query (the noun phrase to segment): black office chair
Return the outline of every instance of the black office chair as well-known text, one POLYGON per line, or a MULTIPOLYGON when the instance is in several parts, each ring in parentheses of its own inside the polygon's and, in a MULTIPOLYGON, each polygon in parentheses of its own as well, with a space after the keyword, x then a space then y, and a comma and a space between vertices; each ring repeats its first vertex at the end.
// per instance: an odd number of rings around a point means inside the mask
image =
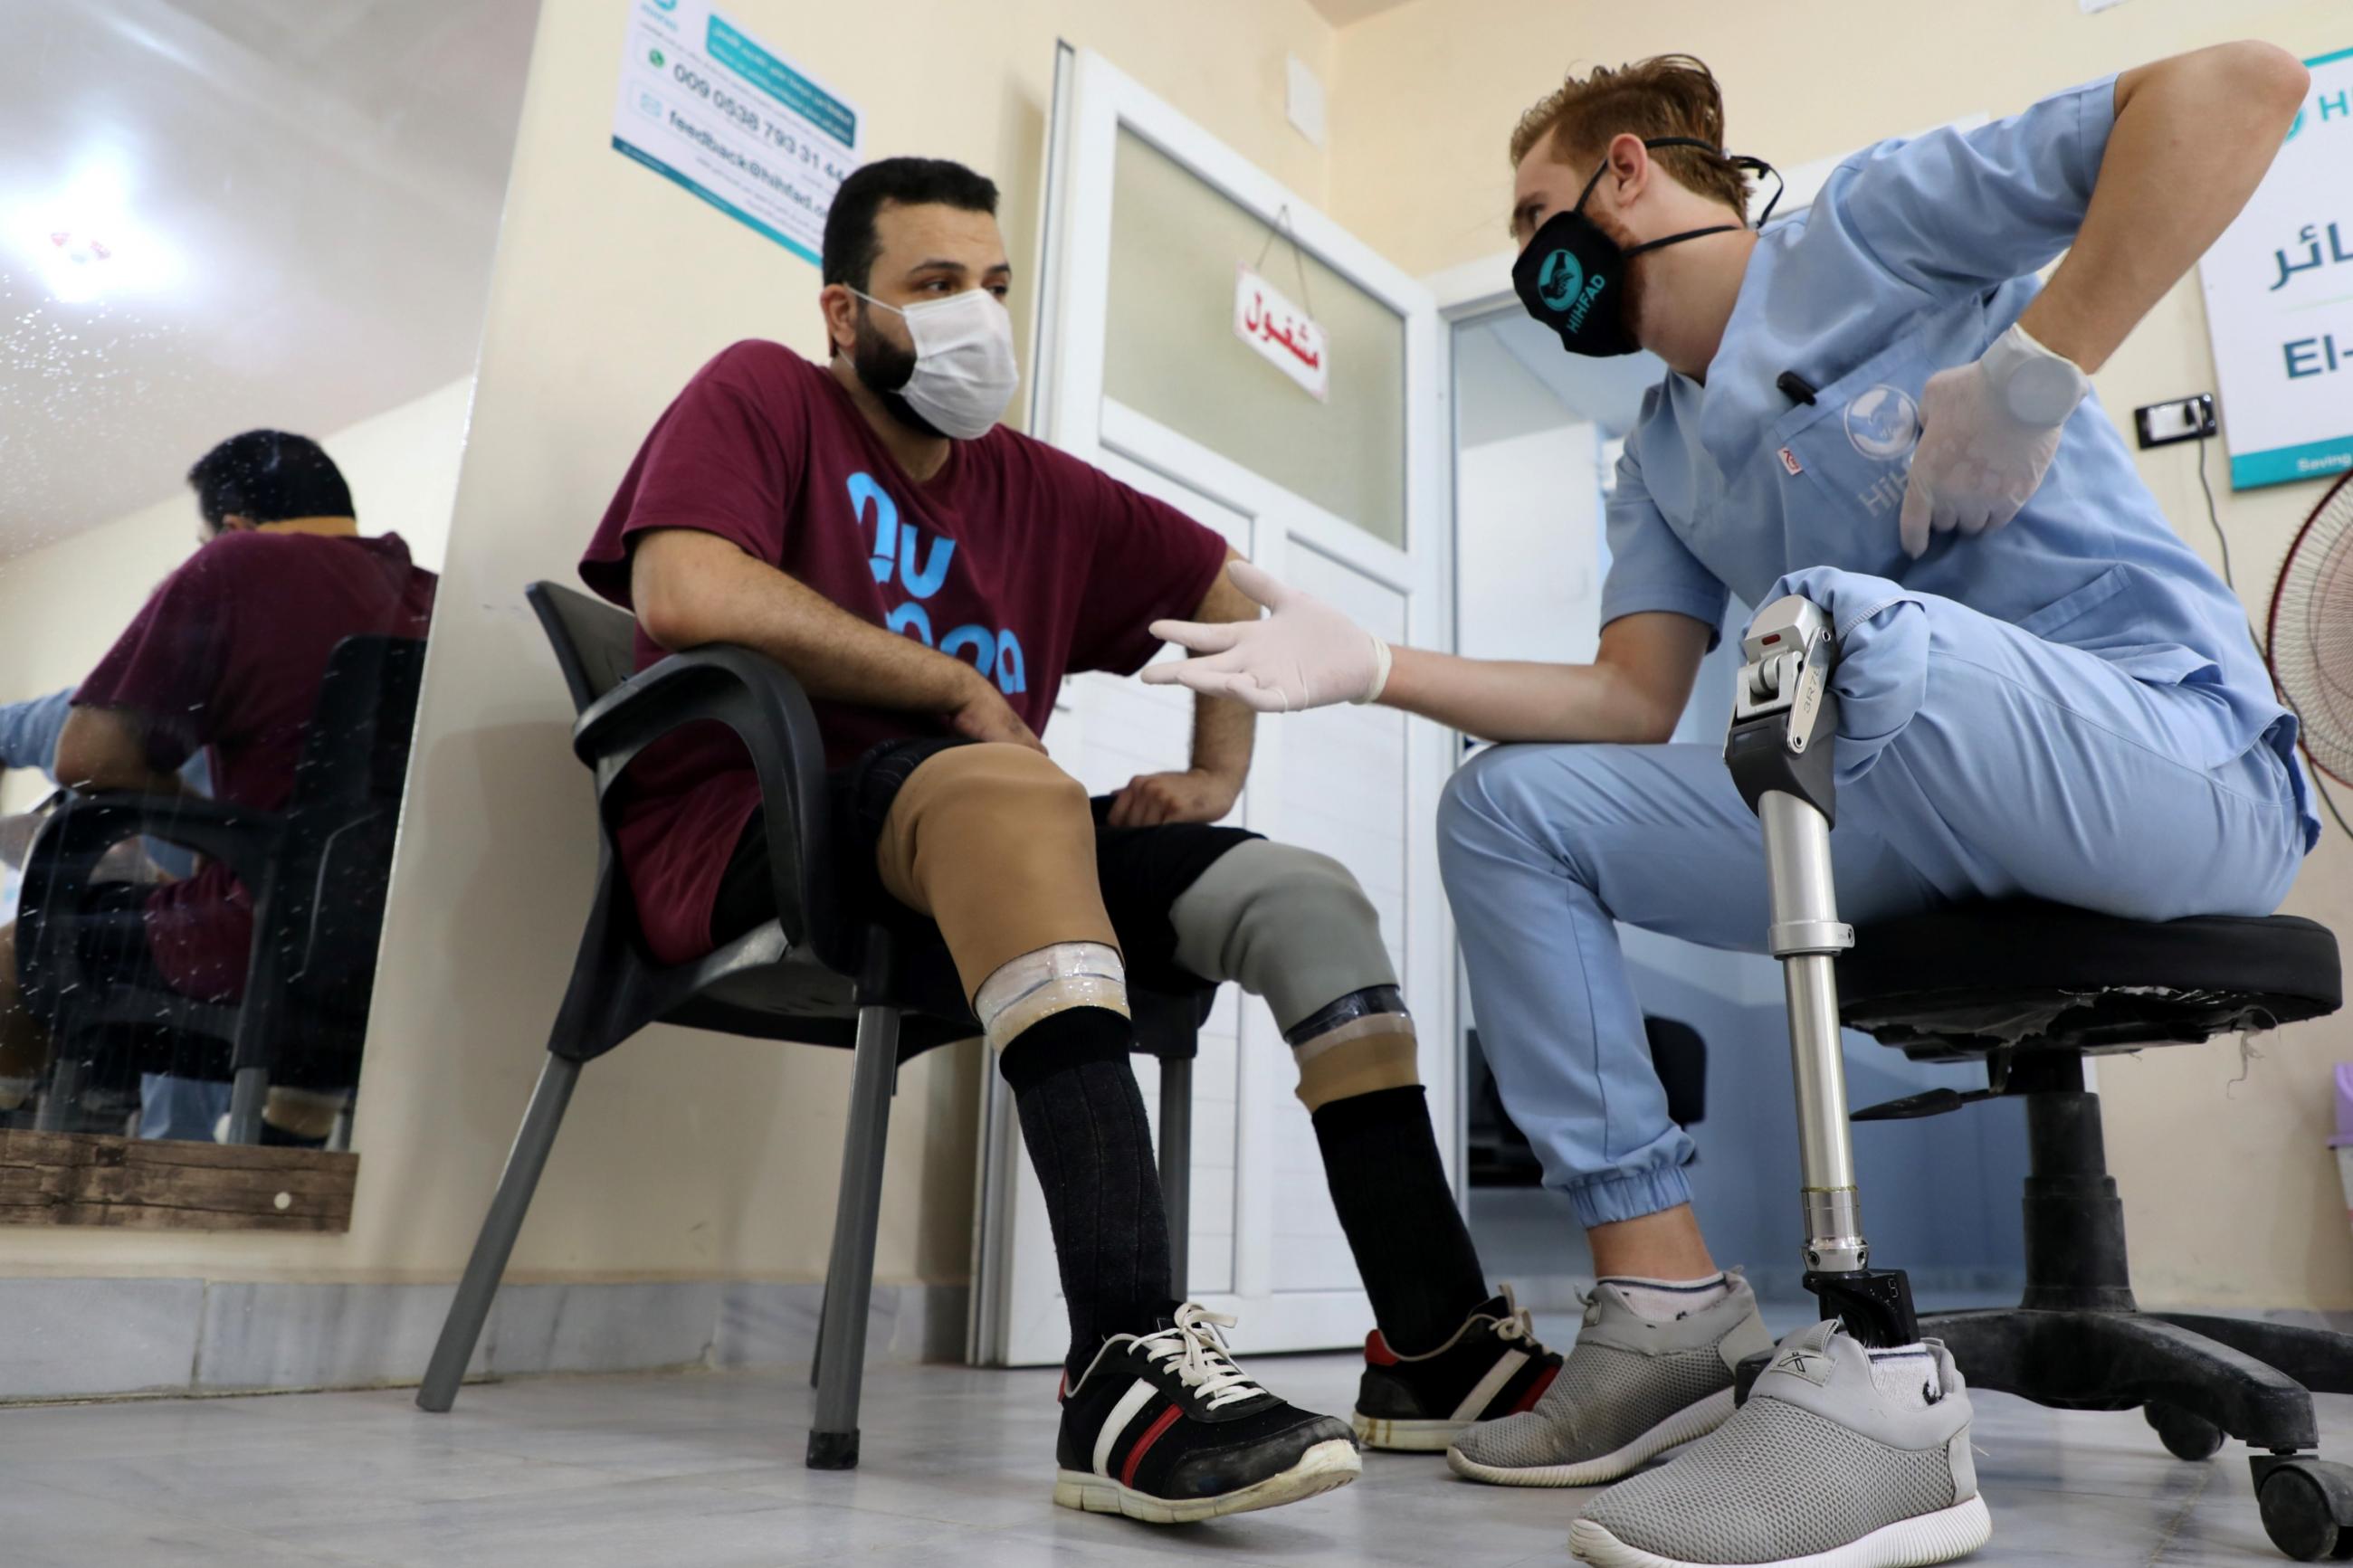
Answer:
POLYGON ((426 644, 417 639, 357 635, 332 649, 285 806, 272 814, 206 798, 108 793, 66 796, 37 833, 27 859, 18 919, 36 951, 27 967, 28 1000, 37 1015, 50 1019, 56 1057, 38 1125, 58 1130, 86 1083, 127 1081, 146 1071, 233 1083, 228 1142, 256 1143, 270 1084, 337 1091, 355 1083, 373 985, 385 892, 412 735, 426 644), (111 845, 142 835, 187 847, 230 867, 251 895, 254 934, 241 1001, 214 1004, 85 972, 75 937, 97 865, 111 845))
MULTIPOLYGON (((601 832, 596 892, 543 1071, 417 1399, 420 1408, 439 1413, 451 1406, 582 1067, 657 1021, 748 1037, 854 1049, 852 1089, 818 1352, 818 1409, 806 1459, 811 1468, 851 1468, 859 1459, 858 1414, 889 1112, 899 1065, 926 1050, 980 1034, 943 942, 912 942, 884 928, 842 918, 828 847, 826 768, 817 721, 804 691, 780 665, 744 647, 716 644, 672 656, 635 675, 633 617, 579 592, 542 581, 527 590, 578 709, 573 749, 594 772, 601 832), (646 954, 613 840, 617 783, 644 747, 689 723, 724 722, 747 747, 758 782, 775 868, 777 917, 692 963, 662 967, 646 954)), ((1215 986, 1173 995, 1131 988, 1139 1051, 1162 1062, 1160 1157, 1180 1294, 1185 1276, 1191 1068, 1215 986)))
POLYGON ((1854 1121, 1932 1115, 2005 1093, 2027 1098, 2031 1166, 2023 1194, 2027 1288, 2018 1308, 1924 1316, 1921 1331, 1946 1341, 1968 1381, 2063 1409, 2142 1410, 2167 1447, 2181 1458, 2205 1459, 2228 1436, 2248 1443, 2264 1523, 2275 1544, 2299 1559, 2353 1558, 2353 1468, 2318 1460, 2311 1392, 2353 1393, 2353 1336, 2265 1322, 2184 1313, 2139 1313, 2130 1284, 2121 1205, 2105 1166, 2097 1097, 2084 1089, 2084 1057, 2179 1043, 2332 1014, 2342 1003, 2338 947, 2327 929, 2300 918, 2193 918, 2161 923, 2127 921, 2040 901, 2016 900, 1938 910, 1865 928, 1838 964, 1843 1023, 1922 1060, 1986 1062, 1989 1088, 1966 1094, 1944 1089, 1855 1112, 1854 1121))

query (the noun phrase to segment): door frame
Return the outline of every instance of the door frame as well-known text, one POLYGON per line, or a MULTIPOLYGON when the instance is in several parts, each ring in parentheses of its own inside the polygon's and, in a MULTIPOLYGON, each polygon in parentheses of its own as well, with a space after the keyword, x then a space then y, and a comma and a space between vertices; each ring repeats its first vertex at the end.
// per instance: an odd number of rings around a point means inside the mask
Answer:
MULTIPOLYGON (((1290 190, 1090 50, 1058 45, 1039 247, 1041 264, 1032 361, 1029 433, 1087 461, 1107 453, 1169 479, 1250 521, 1250 539, 1236 543, 1279 577, 1293 547, 1325 553, 1404 598, 1409 642, 1435 648, 1452 646, 1451 519, 1440 322, 1430 293, 1290 190), (1274 229, 1281 217, 1303 248, 1397 312, 1404 327, 1406 547, 1395 547, 1104 394, 1114 162, 1123 128, 1274 229)), ((1261 1006, 1242 1009, 1240 1125, 1237 1133, 1234 1292, 1205 1299, 1216 1310, 1247 1306, 1239 1345, 1254 1350, 1328 1348, 1353 1343, 1367 1321, 1363 1290, 1274 1290, 1270 1094, 1289 1094, 1290 1053, 1261 1006)), ((1455 746, 1450 734, 1407 718, 1404 930, 1397 933, 1423 1030, 1425 1079, 1455 1185, 1461 1191, 1459 1067, 1453 1049, 1453 932, 1437 872, 1435 812, 1455 746)), ((967 1337, 967 1359, 985 1365, 1037 1358, 1016 1346, 1038 1336, 1038 1287, 1017 1264, 1011 1232, 1034 1223, 1021 1196, 1010 1100, 992 1074, 982 1121, 974 1300, 967 1337)), ((1278 837, 1286 724, 1261 723, 1242 819, 1252 829, 1278 837)))

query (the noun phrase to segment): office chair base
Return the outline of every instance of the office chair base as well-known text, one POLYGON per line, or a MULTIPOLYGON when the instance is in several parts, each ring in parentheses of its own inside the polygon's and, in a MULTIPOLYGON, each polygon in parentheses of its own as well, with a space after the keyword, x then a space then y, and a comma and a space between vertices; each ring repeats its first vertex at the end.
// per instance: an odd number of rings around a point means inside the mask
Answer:
POLYGON ((2031 1167, 2023 1197, 2028 1284, 2017 1308, 1932 1314, 1918 1321, 1921 1334, 1944 1341, 1968 1381, 2059 1409, 2141 1411, 2168 1449, 2185 1460, 2201 1460, 2218 1452, 2226 1436, 2248 1444, 2266 1530, 2281 1550, 2302 1560, 2353 1556, 2353 1468, 2318 1459, 2312 1392, 2353 1393, 2353 1336, 2275 1323, 2183 1313, 2138 1311, 2131 1287, 2121 1204, 2105 1165, 2097 1098, 2081 1088, 2080 1058, 2038 1062, 2028 1110, 2031 1167))
POLYGON ((860 1434, 856 1428, 846 1432, 830 1432, 812 1430, 808 1436, 805 1468, 820 1470, 844 1470, 856 1468, 860 1459, 860 1434))
POLYGON ((2263 1522, 2273 1542, 2290 1557, 2304 1561, 2353 1558, 2353 1468, 2305 1456, 2269 1456, 2251 1458, 2263 1522))

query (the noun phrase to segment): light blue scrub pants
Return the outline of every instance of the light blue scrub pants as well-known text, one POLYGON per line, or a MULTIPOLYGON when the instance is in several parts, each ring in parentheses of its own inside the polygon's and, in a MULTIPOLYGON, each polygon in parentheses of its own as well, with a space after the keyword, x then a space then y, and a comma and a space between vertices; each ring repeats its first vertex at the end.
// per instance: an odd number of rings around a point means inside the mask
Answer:
MULTIPOLYGON (((2147 683, 2094 656, 2034 637, 1955 603, 1873 579, 1819 568, 1787 578, 1775 593, 1801 592, 1831 609, 1841 640, 1838 796, 1832 843, 1841 918, 1857 925, 1963 900, 2029 896, 2148 921, 2200 914, 2268 915, 2286 893, 2306 849, 2300 776, 2269 742, 2237 745, 2212 686, 2147 683)), ((1441 868, 1465 958, 1482 1044, 1511 1115, 1542 1159, 1547 1186, 1568 1194, 1584 1226, 1627 1220, 1687 1203, 1692 1140, 1669 1119, 1612 922, 1620 921, 1719 949, 1763 952, 1768 904, 1760 831, 1714 744, 1511 744, 1483 752, 1451 778, 1439 811, 1441 868)))

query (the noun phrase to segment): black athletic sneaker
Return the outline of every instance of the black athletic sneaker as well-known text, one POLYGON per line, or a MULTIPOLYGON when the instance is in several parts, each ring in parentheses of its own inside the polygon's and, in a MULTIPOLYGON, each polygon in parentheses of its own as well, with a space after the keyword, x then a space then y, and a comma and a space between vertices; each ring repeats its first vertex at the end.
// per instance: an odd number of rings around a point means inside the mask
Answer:
POLYGON ((1443 1452, 1470 1425, 1530 1409, 1559 1373, 1564 1358, 1536 1342, 1528 1313, 1518 1309, 1508 1289, 1476 1310, 1447 1342, 1426 1353, 1403 1357, 1391 1349, 1377 1328, 1366 1337, 1365 1371, 1351 1423, 1366 1447, 1390 1451, 1443 1452))
POLYGON ((1054 1500, 1062 1506, 1156 1523, 1187 1522, 1293 1502, 1348 1484, 1361 1470, 1356 1445, 1339 1420, 1293 1407, 1250 1381, 1227 1354, 1214 1326, 1231 1326, 1233 1320, 1187 1302, 1155 1332, 1111 1337, 1076 1384, 1064 1394, 1054 1500))

